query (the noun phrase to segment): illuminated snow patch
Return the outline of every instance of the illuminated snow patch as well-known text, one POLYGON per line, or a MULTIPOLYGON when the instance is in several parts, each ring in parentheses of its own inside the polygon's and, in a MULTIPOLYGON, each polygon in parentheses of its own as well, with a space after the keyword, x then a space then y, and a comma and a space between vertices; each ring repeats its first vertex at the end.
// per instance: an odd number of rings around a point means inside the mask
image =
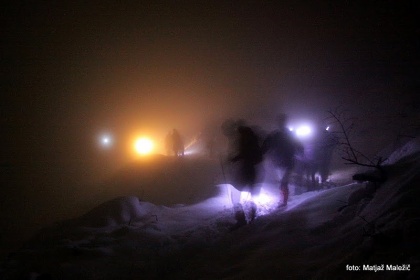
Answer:
POLYGON ((259 194, 251 198, 251 194, 248 192, 241 192, 241 203, 245 205, 249 203, 252 200, 257 206, 257 217, 266 215, 274 211, 277 208, 279 197, 269 191, 266 188, 262 187, 259 194))

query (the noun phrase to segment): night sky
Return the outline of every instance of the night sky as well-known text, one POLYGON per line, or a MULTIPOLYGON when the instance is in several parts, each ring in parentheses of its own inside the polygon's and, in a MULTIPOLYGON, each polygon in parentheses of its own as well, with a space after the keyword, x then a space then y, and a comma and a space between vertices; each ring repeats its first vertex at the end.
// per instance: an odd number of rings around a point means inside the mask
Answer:
POLYGON ((93 151, 95 137, 103 131, 111 131, 123 144, 135 133, 147 133, 160 140, 172 128, 178 128, 187 138, 195 135, 205 126, 216 123, 228 117, 241 117, 253 121, 268 120, 281 111, 293 117, 310 117, 341 105, 355 114, 382 119, 418 109, 415 103, 418 86, 419 61, 418 57, 419 41, 418 13, 413 1, 382 1, 375 4, 358 3, 353 1, 318 1, 314 4, 298 1, 276 1, 268 3, 257 1, 133 1, 129 4, 122 1, 14 1, 2 6, 2 92, 1 113, 2 145, 2 168, 10 171, 11 166, 53 166, 97 161, 93 151))

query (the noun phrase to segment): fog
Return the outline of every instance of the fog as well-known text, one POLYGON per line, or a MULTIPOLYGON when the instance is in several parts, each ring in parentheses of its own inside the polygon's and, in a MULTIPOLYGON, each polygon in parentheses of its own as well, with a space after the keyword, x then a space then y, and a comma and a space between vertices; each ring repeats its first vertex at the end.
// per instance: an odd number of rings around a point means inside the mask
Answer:
POLYGON ((1 208, 7 222, 26 216, 29 221, 17 222, 16 232, 23 232, 22 224, 34 228, 67 212, 58 205, 51 206, 47 202, 71 198, 78 190, 102 181, 137 158, 133 152, 132 141, 139 135, 147 135, 156 142, 156 152, 163 152, 163 140, 168 131, 176 127, 188 142, 209 126, 217 133, 221 123, 225 118, 242 118, 265 129, 271 129, 274 116, 283 111, 293 119, 314 119, 327 116, 326 111, 340 108, 356 121, 355 143, 362 145, 375 141, 375 152, 390 142, 394 136, 412 129, 418 119, 418 65, 416 19, 415 8, 389 3, 373 7, 367 5, 324 3, 313 5, 299 3, 277 4, 242 4, 226 1, 222 4, 202 2, 150 3, 139 1, 133 4, 104 1, 60 3, 11 3, 4 11, 4 32, 2 46, 2 85, 3 99, 1 104, 2 154, 1 208), (115 142, 113 149, 106 150, 98 145, 98 137, 105 132, 113 135, 115 142))

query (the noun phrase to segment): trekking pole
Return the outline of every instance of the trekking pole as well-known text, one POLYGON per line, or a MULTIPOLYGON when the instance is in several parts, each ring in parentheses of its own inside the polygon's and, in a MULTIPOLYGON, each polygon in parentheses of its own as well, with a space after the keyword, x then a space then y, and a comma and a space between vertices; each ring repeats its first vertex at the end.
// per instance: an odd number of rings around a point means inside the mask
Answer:
POLYGON ((222 172, 224 183, 227 183, 225 172, 223 162, 222 156, 223 155, 219 154, 219 160, 222 172))

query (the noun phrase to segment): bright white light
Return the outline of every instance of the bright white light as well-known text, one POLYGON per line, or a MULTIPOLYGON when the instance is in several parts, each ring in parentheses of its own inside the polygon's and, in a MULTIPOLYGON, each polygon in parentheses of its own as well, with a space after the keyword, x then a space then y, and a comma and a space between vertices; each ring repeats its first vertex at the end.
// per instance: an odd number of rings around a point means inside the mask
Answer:
POLYGON ((309 136, 310 134, 311 136, 312 131, 311 127, 307 125, 303 125, 299 127, 296 130, 296 135, 301 138, 304 138, 309 136))
POLYGON ((289 131, 292 131, 290 132, 294 131, 294 128, 293 127, 288 127, 289 131))
POLYGON ((252 200, 253 202, 257 204, 257 216, 261 216, 266 215, 270 213, 275 210, 278 203, 278 197, 275 195, 271 193, 264 188, 261 188, 260 193, 257 195, 253 196, 248 192, 241 192, 241 196, 240 200, 242 204, 246 205, 247 202, 252 200))
POLYGON ((255 201, 257 204, 264 205, 270 205, 276 202, 276 198, 272 197, 269 193, 265 192, 262 190, 260 194, 256 197, 255 196, 255 201))
POLYGON ((99 140, 102 147, 107 148, 111 147, 113 143, 112 138, 110 135, 102 135, 99 140))
POLYGON ((199 152, 195 149, 187 149, 184 151, 184 155, 191 155, 196 154, 199 152))
POLYGON ((136 152, 142 155, 150 154, 152 151, 154 146, 152 140, 151 140, 148 138, 143 137, 138 139, 135 142, 135 148, 136 152))
POLYGON ((327 126, 326 129, 328 132, 330 128, 330 126, 327 126))

